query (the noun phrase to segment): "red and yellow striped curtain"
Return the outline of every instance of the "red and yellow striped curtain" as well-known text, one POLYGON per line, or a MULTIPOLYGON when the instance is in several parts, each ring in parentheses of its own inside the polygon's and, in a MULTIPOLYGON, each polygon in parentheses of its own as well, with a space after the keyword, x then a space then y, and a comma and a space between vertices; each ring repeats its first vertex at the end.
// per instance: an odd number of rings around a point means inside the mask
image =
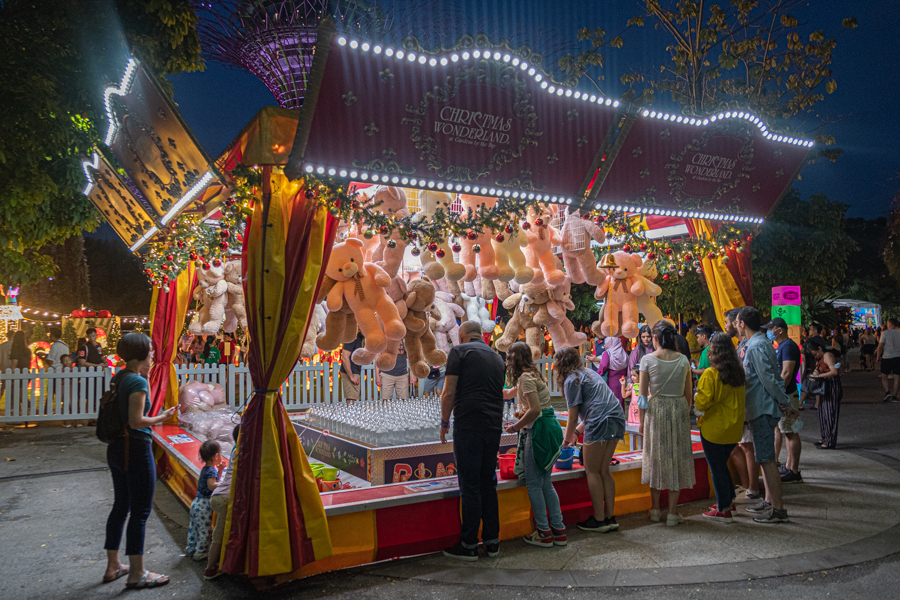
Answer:
MULTIPOLYGON (((724 313, 732 308, 753 305, 751 260, 749 242, 744 245, 744 253, 739 253, 733 248, 728 248, 726 254, 730 258, 727 264, 719 258, 710 259, 705 257, 701 258, 704 274, 720 326, 724 329, 724 313)), ((719 225, 706 219, 684 219, 692 237, 698 237, 710 239, 719 225)))
POLYGON ((222 569, 230 573, 245 573, 252 577, 281 576, 280 581, 299 575, 302 566, 333 555, 325 513, 313 473, 283 405, 279 389, 298 359, 313 305, 333 243, 338 221, 324 210, 310 211, 303 180, 289 182, 278 167, 262 167, 262 200, 256 204, 247 224, 243 253, 245 302, 248 316, 249 366, 254 388, 253 396, 244 412, 232 487, 232 506, 226 524, 222 569))
POLYGON ((154 353, 154 363, 149 372, 148 377, 151 395, 151 405, 150 416, 156 416, 162 409, 174 406, 178 403, 178 387, 174 359, 178 341, 183 329, 186 315, 195 281, 195 268, 193 262, 189 262, 187 267, 165 287, 154 289, 151 302, 150 314, 151 318, 151 342, 154 353))

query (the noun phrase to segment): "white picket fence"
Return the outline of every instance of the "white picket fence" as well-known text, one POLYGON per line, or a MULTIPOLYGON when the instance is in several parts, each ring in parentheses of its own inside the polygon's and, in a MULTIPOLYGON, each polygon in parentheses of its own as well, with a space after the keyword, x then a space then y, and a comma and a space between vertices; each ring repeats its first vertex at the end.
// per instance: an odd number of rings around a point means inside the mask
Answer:
MULTIPOLYGON (((115 369, 90 367, 59 370, 8 370, 0 375, 0 422, 32 422, 54 420, 80 420, 96 418, 100 400, 115 373, 115 369)), ((288 411, 302 410, 314 405, 339 402, 342 398, 340 363, 309 364, 299 361, 281 387, 283 402, 288 411)), ((249 369, 246 365, 215 365, 177 366, 176 371, 179 386, 194 381, 219 384, 225 388, 228 404, 238 410, 249 400, 253 390, 249 369)), ((372 366, 362 367, 360 393, 362 401, 380 398, 372 366)), ((551 359, 544 359, 537 362, 548 382, 552 396, 561 396, 553 377, 551 359)), ((420 381, 417 390, 411 389, 412 394, 423 393, 425 381, 420 381)))

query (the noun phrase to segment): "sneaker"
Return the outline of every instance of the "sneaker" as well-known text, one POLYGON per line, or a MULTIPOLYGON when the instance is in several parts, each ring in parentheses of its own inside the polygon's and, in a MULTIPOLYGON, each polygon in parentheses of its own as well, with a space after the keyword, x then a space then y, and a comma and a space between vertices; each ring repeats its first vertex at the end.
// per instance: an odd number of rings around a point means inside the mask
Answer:
POLYGON ((890 402, 895 403, 900 402, 900 398, 899 398, 896 396, 892 396, 890 402))
POLYGON ((759 503, 746 507, 746 512, 753 514, 762 514, 766 512, 772 506, 764 500, 761 500, 759 503))
POLYGON ((561 530, 557 530, 551 527, 551 531, 553 536, 553 541, 554 545, 561 546, 567 546, 567 535, 565 529, 561 530))
POLYGON ((208 558, 208 553, 206 552, 201 552, 199 553, 195 553, 192 558, 193 560, 198 562, 200 561, 207 560, 208 558))
POLYGON ((533 533, 523 537, 523 541, 528 544, 540 547, 551 548, 554 546, 554 539, 550 531, 535 530, 533 533))
POLYGON ((734 523, 733 514, 731 510, 724 512, 720 512, 713 507, 711 510, 702 514, 703 517, 711 520, 716 521, 727 523, 734 523))
POLYGON ((786 475, 792 471, 785 466, 780 464, 778 468, 779 472, 782 476, 786 475))
POLYGON ((893 397, 890 393, 886 393, 882 401, 886 403, 891 401, 893 397))
POLYGON ((673 527, 683 523, 684 519, 680 514, 669 513, 667 516, 666 526, 673 527))
POLYGON ((650 509, 648 512, 649 517, 650 521, 655 522, 659 522, 661 518, 661 514, 659 509, 650 509))
POLYGON ((597 532, 604 533, 610 530, 610 526, 606 520, 602 521, 597 521, 595 517, 592 514, 587 520, 577 523, 577 527, 585 531, 597 532))
POLYGON ((754 503, 760 500, 760 496, 759 492, 746 489, 742 494, 738 494, 735 499, 733 503, 739 504, 743 504, 754 503))
POLYGON ((473 548, 472 549, 464 547, 459 541, 456 545, 443 549, 443 555, 446 557, 466 561, 478 561, 478 556, 477 549, 473 548))
POLYGON ((491 558, 495 558, 499 556, 500 550, 499 546, 499 542, 495 542, 490 544, 485 544, 485 548, 487 553, 487 556, 491 558))
MULTIPOLYGON (((717 512, 718 510, 718 504, 714 504, 709 507, 711 511, 717 512)), ((732 512, 736 511, 736 506, 733 502, 727 512, 732 512)))
POLYGON ((609 526, 609 530, 610 532, 614 531, 618 531, 619 525, 616 520, 615 516, 605 520, 604 523, 609 526))
POLYGON ((766 511, 753 519, 754 522, 763 523, 784 523, 789 522, 788 514, 786 509, 779 510, 769 505, 766 511))
POLYGON ((224 572, 216 568, 206 568, 204 574, 204 580, 212 580, 216 578, 225 574, 224 572))
POLYGON ((802 483, 803 481, 802 474, 798 471, 796 474, 790 471, 781 477, 781 481, 786 484, 791 483, 802 483))

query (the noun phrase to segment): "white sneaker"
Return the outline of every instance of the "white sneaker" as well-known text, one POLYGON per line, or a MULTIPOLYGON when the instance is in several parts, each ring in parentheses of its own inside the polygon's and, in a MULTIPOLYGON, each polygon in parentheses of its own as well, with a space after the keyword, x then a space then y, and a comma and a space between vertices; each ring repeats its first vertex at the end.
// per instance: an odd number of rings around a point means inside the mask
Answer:
POLYGON ((195 553, 192 557, 194 561, 200 561, 207 560, 208 556, 208 552, 204 552, 200 553, 195 553))
POLYGON ((684 519, 680 514, 669 513, 667 516, 666 526, 673 527, 683 523, 684 519))
POLYGON ((661 518, 661 515, 660 510, 656 509, 651 509, 648 511, 649 519, 653 522, 660 522, 661 518))

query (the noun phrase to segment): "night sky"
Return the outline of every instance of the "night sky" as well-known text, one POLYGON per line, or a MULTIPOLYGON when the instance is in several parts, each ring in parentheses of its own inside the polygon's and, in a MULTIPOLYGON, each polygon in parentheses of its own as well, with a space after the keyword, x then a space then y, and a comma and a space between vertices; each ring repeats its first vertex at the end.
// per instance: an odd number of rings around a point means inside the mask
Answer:
MULTIPOLYGON (((900 192, 900 156, 895 147, 900 133, 900 120, 897 116, 896 88, 900 79, 900 36, 900 14, 893 0, 869 0, 844 3, 818 0, 792 13, 800 20, 802 33, 825 28, 826 34, 839 35, 832 68, 839 88, 821 104, 820 118, 828 123, 822 130, 834 135, 845 153, 836 164, 820 161, 805 168, 796 186, 804 197, 820 192, 849 206, 848 216, 871 218, 888 214, 892 199, 900 192), (849 31, 840 28, 842 18, 856 16, 860 27, 849 31)), ((492 34, 492 38, 508 37, 549 55, 545 67, 563 51, 579 51, 576 35, 580 27, 603 27, 611 37, 622 29, 626 20, 637 13, 638 3, 626 0, 555 0, 551 3, 520 1, 459 2, 423 35, 446 43, 460 34, 482 31, 492 34)), ((207 151, 216 157, 261 107, 275 104, 273 97, 254 75, 208 62, 206 72, 174 76, 175 99, 185 118, 207 151)), ((626 33, 624 48, 606 51, 604 93, 617 97, 623 90, 618 78, 625 71, 663 64, 666 40, 649 26, 626 33)), ((664 98, 658 98, 654 108, 669 110, 676 109, 664 98)), ((402 21, 403 33, 412 32, 415 18, 402 21)), ((412 3, 397 2, 402 12, 412 3)))

